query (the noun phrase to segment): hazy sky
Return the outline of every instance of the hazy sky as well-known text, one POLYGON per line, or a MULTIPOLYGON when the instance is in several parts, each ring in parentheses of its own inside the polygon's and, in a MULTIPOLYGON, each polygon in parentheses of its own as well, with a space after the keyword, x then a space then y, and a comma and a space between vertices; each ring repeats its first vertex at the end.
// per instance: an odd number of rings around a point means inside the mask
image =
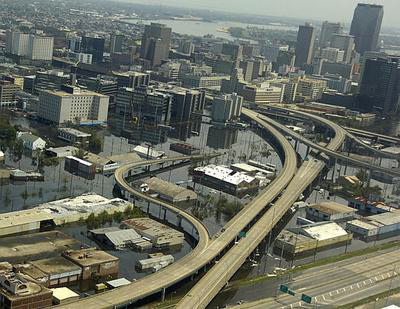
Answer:
POLYGON ((186 7, 194 7, 236 12, 253 13, 262 15, 277 16, 282 16, 314 19, 319 20, 329 20, 350 23, 352 18, 353 12, 356 5, 360 2, 368 3, 383 4, 385 9, 385 14, 383 22, 384 26, 396 26, 400 27, 400 21, 398 17, 400 10, 400 0, 376 0, 372 1, 368 0, 283 0, 144 0, 126 0, 124 1, 139 2, 143 4, 157 4, 186 7))

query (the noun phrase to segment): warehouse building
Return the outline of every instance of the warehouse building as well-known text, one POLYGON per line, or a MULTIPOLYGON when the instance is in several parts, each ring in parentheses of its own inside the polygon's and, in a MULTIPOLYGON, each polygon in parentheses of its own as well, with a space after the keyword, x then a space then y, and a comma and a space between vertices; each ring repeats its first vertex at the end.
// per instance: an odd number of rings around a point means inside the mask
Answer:
POLYGON ((194 182, 205 185, 211 188, 239 197, 241 197, 247 194, 257 192, 260 186, 260 180, 256 178, 241 172, 236 172, 224 166, 208 165, 209 166, 195 168, 193 174, 193 178, 194 182))
POLYGON ((142 237, 150 240, 155 247, 162 248, 172 246, 182 245, 184 238, 184 234, 170 227, 149 218, 136 218, 123 221, 121 226, 128 228, 132 228, 136 230, 142 237))
POLYGON ((32 261, 29 263, 36 269, 24 270, 24 274, 25 273, 36 280, 43 282, 45 286, 52 287, 61 285, 66 284, 72 284, 77 283, 81 275, 82 271, 80 267, 68 260, 63 257, 53 257, 49 258, 40 260, 32 261), (46 276, 40 275, 39 279, 37 276, 41 273, 46 276), (44 282, 41 280, 45 280, 44 282))
POLYGON ((91 136, 91 134, 83 132, 80 131, 72 128, 59 128, 58 131, 58 138, 63 140, 69 143, 76 144, 86 144, 91 136))
POLYGON ((98 250, 95 248, 88 248, 84 249, 72 251, 70 250, 63 253, 63 257, 77 265, 81 268, 81 279, 86 280, 90 279, 94 277, 98 277, 117 276, 119 271, 119 258, 116 257, 104 251, 98 250))
POLYGON ((320 222, 318 223, 314 223, 300 227, 282 231, 278 236, 275 242, 275 249, 279 252, 283 251, 286 255, 291 256, 306 254, 314 252, 336 246, 339 246, 351 242, 352 238, 352 234, 348 234, 341 226, 333 222, 320 222))
POLYGON ((346 229, 366 239, 371 238, 377 238, 399 233, 400 231, 400 210, 395 210, 397 211, 383 213, 350 221, 346 225, 346 229))
POLYGON ((64 169, 70 173, 86 179, 89 180, 94 180, 95 178, 96 171, 96 167, 94 164, 87 161, 74 156, 66 156, 65 159, 64 169))
POLYGON ((148 189, 148 193, 153 194, 157 194, 159 198, 173 204, 177 204, 187 202, 192 202, 197 200, 197 194, 193 191, 161 179, 156 177, 151 177, 153 178, 148 179, 144 182, 147 186, 148 189))
POLYGON ((79 294, 76 293, 70 289, 66 287, 62 287, 58 288, 55 288, 51 289, 53 293, 53 304, 56 305, 63 305, 79 300, 79 294))
POLYGON ((331 201, 323 201, 316 204, 311 205, 306 208, 307 217, 310 217, 311 219, 315 219, 323 221, 341 221, 354 218, 356 214, 356 210, 353 208, 331 201))
POLYGON ((363 212, 375 214, 379 214, 383 213, 396 211, 396 209, 390 206, 389 206, 382 202, 374 202, 364 198, 364 197, 359 196, 349 199, 348 204, 348 206, 356 209, 363 212))
POLYGON ((120 229, 117 227, 111 227, 109 228, 105 228, 97 229, 89 231, 89 235, 103 245, 110 247, 116 250, 122 250, 128 248, 132 248, 141 250, 150 249, 152 246, 151 242, 144 239, 133 229, 120 229))

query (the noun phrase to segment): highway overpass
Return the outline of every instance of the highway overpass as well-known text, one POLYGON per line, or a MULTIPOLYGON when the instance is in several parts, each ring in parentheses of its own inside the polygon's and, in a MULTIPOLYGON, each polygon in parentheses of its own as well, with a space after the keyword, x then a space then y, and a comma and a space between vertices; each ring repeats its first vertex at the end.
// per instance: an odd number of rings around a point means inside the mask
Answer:
MULTIPOLYGON (((315 159, 304 162, 282 195, 274 205, 270 207, 267 211, 248 232, 246 237, 241 239, 238 244, 232 247, 218 262, 189 292, 177 305, 177 309, 193 308, 194 309, 206 307, 236 272, 246 260, 248 256, 252 253, 290 208, 297 199, 318 176, 326 164, 315 159)), ((254 121, 261 125, 265 125, 267 118, 247 109, 243 109, 244 115, 254 121)), ((345 139, 343 132, 338 132, 338 134, 333 138, 328 146, 329 149, 336 150, 341 146, 345 139)), ((286 151, 295 152, 289 142, 286 151)), ((260 203, 264 202, 261 195, 256 198, 260 203)))
MULTIPOLYGON (((275 138, 279 148, 283 150, 285 159, 282 170, 272 183, 258 195, 255 199, 250 202, 211 239, 208 241, 204 231, 201 233, 202 227, 198 224, 200 238, 197 246, 193 251, 173 264, 158 272, 145 277, 126 286, 99 294, 81 299, 79 301, 63 306, 57 306, 57 308, 74 309, 96 309, 122 307, 159 292, 165 292, 165 289, 195 274, 207 265, 213 263, 222 254, 225 249, 234 244, 240 232, 244 231, 254 222, 256 222, 267 206, 278 197, 291 181, 297 171, 297 157, 295 152, 290 144, 282 134, 272 126, 262 120, 254 118, 275 138)), ((154 161, 146 161, 126 166, 118 170, 115 175, 117 183, 132 195, 145 199, 148 198, 132 188, 126 183, 125 178, 126 174, 133 168, 143 165, 162 163, 155 159, 154 161)), ((162 205, 159 200, 151 201, 162 205)), ((165 204, 161 207, 168 207, 165 204)))

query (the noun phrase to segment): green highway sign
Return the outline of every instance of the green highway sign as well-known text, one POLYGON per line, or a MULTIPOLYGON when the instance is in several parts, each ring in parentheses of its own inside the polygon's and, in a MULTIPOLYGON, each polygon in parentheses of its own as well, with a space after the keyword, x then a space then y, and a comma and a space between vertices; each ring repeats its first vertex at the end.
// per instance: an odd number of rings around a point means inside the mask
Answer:
POLYGON ((239 237, 241 238, 245 238, 247 236, 246 232, 242 231, 239 233, 239 237))
POLYGON ((303 301, 310 304, 312 303, 312 297, 305 294, 302 294, 301 299, 303 301))
POLYGON ((289 289, 289 287, 285 285, 280 285, 280 288, 279 289, 281 292, 288 293, 289 289))
POLYGON ((287 293, 292 296, 295 296, 297 294, 293 291, 291 290, 290 289, 287 293))

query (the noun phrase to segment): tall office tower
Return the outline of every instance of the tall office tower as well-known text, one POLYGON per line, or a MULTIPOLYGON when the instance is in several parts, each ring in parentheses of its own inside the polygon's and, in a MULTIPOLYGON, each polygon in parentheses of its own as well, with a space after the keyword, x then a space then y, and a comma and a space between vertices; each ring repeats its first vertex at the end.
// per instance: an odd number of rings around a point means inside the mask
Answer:
POLYGON ((148 87, 138 87, 137 89, 127 88, 120 88, 116 98, 115 123, 116 128, 125 137, 138 141, 143 141, 155 144, 166 141, 167 127, 170 123, 171 113, 171 104, 172 98, 170 95, 156 91, 148 87))
POLYGON ((70 51, 78 53, 82 51, 81 50, 82 37, 76 36, 72 36, 74 37, 69 37, 67 41, 68 47, 68 48, 70 51))
POLYGON ((53 37, 33 35, 31 34, 29 37, 28 50, 28 52, 27 56, 32 60, 41 60, 50 61, 52 60, 53 52, 54 39, 53 37))
POLYGON ((307 23, 304 25, 300 25, 297 37, 296 49, 295 51, 296 55, 295 66, 299 67, 305 64, 311 64, 312 60, 314 46, 316 34, 315 28, 311 24, 307 23))
POLYGON ((124 35, 115 33, 111 35, 110 40, 110 52, 113 53, 121 53, 123 44, 125 38, 124 35))
POLYGON ((344 51, 343 62, 348 63, 351 61, 352 54, 354 47, 354 36, 349 35, 345 34, 334 34, 332 39, 331 46, 333 48, 337 48, 344 51))
POLYGON ((343 62, 344 55, 344 51, 337 48, 327 47, 322 49, 321 48, 320 54, 321 58, 325 59, 329 62, 337 63, 338 62, 343 62))
POLYGON ((399 107, 400 77, 400 71, 399 66, 400 62, 400 58, 396 57, 381 57, 383 58, 366 59, 361 84, 359 89, 360 95, 360 103, 363 105, 358 107, 368 111, 379 111, 385 114, 393 114, 397 112, 399 107))
POLYGON ((221 52, 223 55, 227 55, 231 57, 232 60, 237 61, 241 59, 243 54, 243 46, 233 43, 223 43, 221 52))
POLYGON ((356 8, 354 14, 352 22, 350 31, 350 35, 353 35, 355 38, 355 47, 357 52, 361 54, 367 51, 372 51, 376 50, 384 12, 382 5, 364 4, 359 3, 356 8))
POLYGON ((6 33, 6 51, 11 54, 19 56, 27 56, 28 54, 29 38, 29 34, 16 31, 12 30, 8 30, 6 33))
POLYGON ((112 74, 117 78, 118 88, 126 87, 135 89, 135 88, 143 86, 145 87, 149 85, 150 79, 150 74, 148 73, 144 73, 132 71, 127 71, 129 72, 117 73, 112 74))
POLYGON ((142 38, 140 54, 141 58, 145 59, 149 61, 151 66, 158 66, 165 60, 169 59, 169 53, 171 42, 171 37, 172 29, 162 24, 155 23, 151 23, 151 25, 146 25, 144 33, 142 38))
POLYGON ((103 59, 104 50, 105 44, 105 40, 104 38, 94 37, 89 37, 85 36, 83 37, 82 38, 81 44, 81 48, 80 52, 88 54, 92 54, 92 61, 95 63, 101 63, 103 59))
POLYGON ((339 23, 331 23, 333 22, 324 21, 322 25, 321 33, 319 42, 321 47, 329 47, 332 42, 332 39, 335 34, 341 34, 343 30, 343 26, 339 23))
POLYGON ((217 122, 221 122, 223 123, 232 120, 237 117, 240 117, 243 103, 243 97, 239 96, 235 93, 234 93, 219 97, 215 97, 212 104, 212 111, 211 116, 213 121, 217 122))

